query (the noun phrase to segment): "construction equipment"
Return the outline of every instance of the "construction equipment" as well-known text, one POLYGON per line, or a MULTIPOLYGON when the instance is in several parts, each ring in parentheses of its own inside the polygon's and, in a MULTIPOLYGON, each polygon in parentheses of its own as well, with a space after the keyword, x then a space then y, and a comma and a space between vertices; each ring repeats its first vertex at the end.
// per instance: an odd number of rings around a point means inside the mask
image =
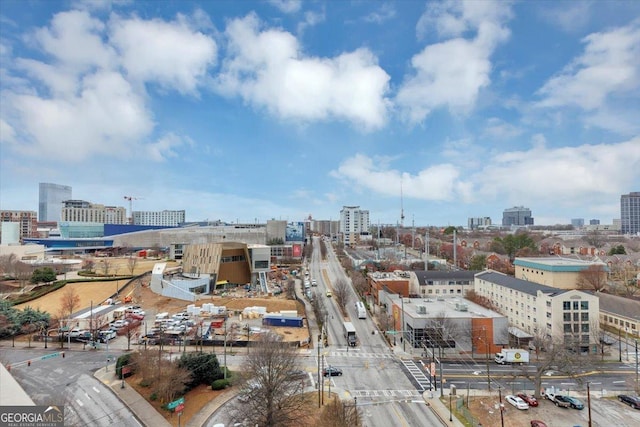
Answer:
POLYGON ((129 207, 130 219, 129 217, 130 224, 133 224, 133 215, 132 204, 133 200, 141 200, 141 198, 139 198, 132 196, 124 196, 124 199, 128 201, 129 203, 129 207))

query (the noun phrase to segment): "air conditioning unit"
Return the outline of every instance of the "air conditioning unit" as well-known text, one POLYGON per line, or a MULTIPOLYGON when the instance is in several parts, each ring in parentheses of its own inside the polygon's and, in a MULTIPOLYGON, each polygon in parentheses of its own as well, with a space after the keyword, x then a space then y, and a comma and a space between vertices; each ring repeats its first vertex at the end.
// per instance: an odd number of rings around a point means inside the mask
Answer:
POLYGON ((446 299, 443 297, 437 297, 436 300, 439 301, 443 301, 446 299))
POLYGON ((468 304, 464 303, 456 303, 456 309, 457 311, 466 312, 468 311, 468 304))
POLYGON ((427 313, 426 306, 422 305, 418 305, 417 308, 417 314, 421 314, 426 315, 427 313))

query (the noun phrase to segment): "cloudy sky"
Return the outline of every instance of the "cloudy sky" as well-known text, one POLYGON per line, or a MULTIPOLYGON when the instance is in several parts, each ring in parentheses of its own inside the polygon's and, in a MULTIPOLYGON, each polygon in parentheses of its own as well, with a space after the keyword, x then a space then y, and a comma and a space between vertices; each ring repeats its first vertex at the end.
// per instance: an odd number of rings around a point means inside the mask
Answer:
POLYGON ((537 224, 569 223, 571 218, 600 219, 603 224, 620 217, 620 195, 640 190, 640 1, 470 2, 298 1, 27 1, 3 0, 0 10, 0 208, 38 210, 38 182, 72 185, 74 198, 103 204, 129 207, 123 196, 135 196, 134 210, 186 209, 187 220, 264 221, 268 219, 337 219, 342 205, 358 205, 370 211, 372 223, 398 223, 403 203, 406 225, 466 225, 468 217, 487 216, 500 223, 503 209, 522 205, 530 208, 537 224))

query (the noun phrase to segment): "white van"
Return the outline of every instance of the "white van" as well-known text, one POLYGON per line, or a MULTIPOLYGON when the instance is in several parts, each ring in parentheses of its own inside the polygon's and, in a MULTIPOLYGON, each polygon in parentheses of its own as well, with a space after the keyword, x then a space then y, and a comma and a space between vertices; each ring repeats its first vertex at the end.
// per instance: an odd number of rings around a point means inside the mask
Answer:
POLYGON ((169 313, 167 312, 161 312, 163 313, 159 313, 155 315, 156 320, 168 319, 167 318, 169 317, 169 313))

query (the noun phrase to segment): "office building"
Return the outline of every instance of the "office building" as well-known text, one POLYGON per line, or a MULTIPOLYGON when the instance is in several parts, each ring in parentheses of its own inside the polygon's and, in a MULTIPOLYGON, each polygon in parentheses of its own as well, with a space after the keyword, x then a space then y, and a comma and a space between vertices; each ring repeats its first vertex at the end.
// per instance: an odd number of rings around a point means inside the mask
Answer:
POLYGON ((359 236, 363 234, 368 234, 370 226, 369 211, 367 210, 361 210, 359 206, 343 206, 343 208, 340 212, 340 233, 342 233, 345 245, 356 244, 359 240, 359 236))
POLYGON ((161 211, 133 211, 133 224, 136 225, 163 226, 176 227, 180 224, 185 222, 185 210, 165 210, 161 211))
POLYGON ((575 228, 582 228, 584 225, 584 219, 582 218, 573 218, 575 219, 571 219, 571 225, 575 228))
POLYGON ((517 207, 509 208, 503 211, 502 226, 521 226, 534 225, 534 219, 531 215, 531 210, 522 206, 517 207))
POLYGON ((600 225, 600 220, 598 219, 592 219, 589 221, 589 225, 600 225))
POLYGON ((477 229, 481 229, 492 225, 492 222, 490 217, 477 217, 475 218, 468 218, 468 228, 472 230, 477 229))
POLYGON ((640 192, 633 192, 621 196, 621 217, 620 222, 622 234, 630 234, 634 235, 640 233, 640 192))
POLYGON ((580 287, 581 272, 599 266, 602 284, 606 282, 606 278, 609 270, 606 264, 602 262, 590 261, 559 257, 516 257, 513 263, 515 270, 515 277, 524 280, 556 288, 565 289, 576 289, 580 287))
POLYGON ((62 203, 66 200, 72 199, 72 187, 68 186, 51 183, 39 183, 39 204, 38 219, 42 222, 57 222, 61 220, 61 215, 62 203))

